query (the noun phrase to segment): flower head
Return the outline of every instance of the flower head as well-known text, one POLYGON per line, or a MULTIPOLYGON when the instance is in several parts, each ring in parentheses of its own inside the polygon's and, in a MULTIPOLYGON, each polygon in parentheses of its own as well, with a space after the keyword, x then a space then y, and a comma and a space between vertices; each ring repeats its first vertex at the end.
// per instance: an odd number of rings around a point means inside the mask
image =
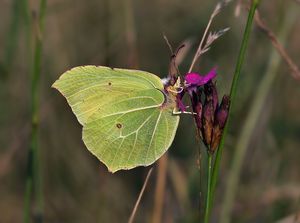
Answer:
POLYGON ((185 77, 185 80, 188 87, 190 86, 193 87, 198 86, 202 86, 207 83, 211 80, 216 77, 217 73, 216 72, 216 68, 213 68, 210 72, 203 76, 197 73, 187 73, 185 77))
POLYGON ((192 98, 193 92, 197 92, 198 87, 202 86, 209 82, 211 80, 216 77, 217 73, 216 72, 216 68, 213 68, 210 72, 203 76, 197 73, 187 73, 185 77, 186 89, 187 91, 190 95, 192 98))

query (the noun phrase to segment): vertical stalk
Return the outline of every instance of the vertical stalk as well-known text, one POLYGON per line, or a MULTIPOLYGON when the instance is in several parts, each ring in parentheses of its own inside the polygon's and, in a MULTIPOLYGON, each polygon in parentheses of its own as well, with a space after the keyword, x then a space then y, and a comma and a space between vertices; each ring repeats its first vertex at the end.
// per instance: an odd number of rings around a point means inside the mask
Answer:
MULTIPOLYGON (((43 209, 41 180, 40 171, 39 153, 38 144, 38 128, 39 124, 38 115, 38 85, 40 77, 41 69, 42 38, 42 34, 44 27, 44 23, 46 7, 46 0, 40 0, 39 15, 33 14, 32 19, 30 19, 33 23, 28 26, 34 28, 34 35, 32 35, 34 42, 34 53, 32 63, 30 68, 31 78, 31 133, 30 146, 28 156, 28 166, 26 184, 25 202, 24 215, 24 222, 27 223, 31 222, 30 217, 31 196, 33 195, 36 202, 37 208, 37 222, 42 222, 42 209, 43 209)), ((30 15, 28 0, 24 2, 27 7, 27 15, 30 15)))
POLYGON ((251 29, 255 12, 260 0, 252 0, 251 7, 249 12, 246 26, 244 31, 243 38, 242 42, 237 61, 236 68, 235 70, 230 92, 231 106, 230 106, 228 119, 226 124, 216 156, 213 169, 211 187, 212 192, 211 195, 210 200, 210 204, 214 203, 213 202, 214 194, 216 186, 219 173, 220 166, 222 153, 224 146, 225 141, 232 112, 232 110, 235 100, 237 89, 238 80, 241 72, 242 65, 243 65, 249 40, 250 32, 251 34, 251 29))
POLYGON ((30 150, 28 155, 27 174, 26 184, 25 187, 26 187, 25 192, 24 210, 24 223, 29 223, 31 218, 30 217, 30 207, 32 191, 32 157, 33 157, 31 153, 32 153, 32 150, 30 150))
MULTIPOLYGON (((281 59, 275 48, 272 48, 271 54, 266 73, 262 79, 258 87, 248 115, 242 128, 241 133, 238 139, 230 171, 227 180, 226 188, 225 192, 224 201, 222 205, 221 213, 220 222, 225 223, 231 222, 231 212, 239 181, 239 177, 241 170, 242 164, 246 154, 247 149, 256 125, 258 123, 263 106, 264 107, 266 99, 271 89, 275 79, 278 73, 278 69, 281 61, 281 59)), ((294 7, 288 9, 289 14, 285 18, 281 27, 279 34, 279 39, 282 40, 282 43, 286 42, 287 37, 290 30, 298 14, 298 10, 294 7)))
POLYGON ((207 190, 205 206, 205 210, 204 223, 209 223, 209 219, 210 215, 211 203, 210 205, 211 200, 210 199, 212 190, 211 186, 212 174, 212 159, 213 155, 208 152, 207 170, 207 190))
POLYGON ((157 179, 156 184, 154 199, 154 206, 152 216, 152 223, 161 223, 162 221, 163 209, 165 198, 165 191, 167 174, 168 154, 166 154, 160 158, 158 162, 157 176, 156 179, 157 179))
POLYGON ((19 3, 19 0, 15 0, 12 4, 12 12, 10 28, 9 27, 8 34, 6 40, 6 44, 4 54, 4 62, 3 67, 5 72, 3 72, 4 77, 6 77, 10 72, 11 71, 14 60, 14 58, 18 42, 19 34, 20 23, 21 9, 22 4, 19 3))
MULTIPOLYGON (((32 163, 32 151, 30 147, 29 149, 27 161, 27 170, 26 174, 27 176, 25 185, 25 189, 24 210, 24 216, 23 222, 25 223, 29 223, 31 218, 30 217, 30 207, 32 192, 32 163)), ((28 0, 23 0, 22 3, 23 11, 22 9, 23 14, 25 30, 26 34, 26 42, 28 55, 27 60, 29 69, 30 71, 32 52, 31 47, 31 19, 28 0)))
POLYGON ((138 62, 137 41, 136 28, 135 23, 134 10, 134 6, 132 0, 125 0, 124 3, 125 26, 125 34, 127 45, 127 52, 128 50, 127 57, 127 64, 132 68, 138 69, 138 62))
POLYGON ((103 25, 104 31, 103 30, 104 40, 104 54, 105 56, 104 63, 106 66, 110 66, 111 64, 111 57, 110 46, 111 48, 110 37, 111 23, 111 19, 110 0, 104 0, 104 8, 103 6, 104 12, 103 10, 104 18, 104 27, 103 25))
POLYGON ((141 200, 147 185, 150 178, 151 174, 153 170, 153 167, 151 167, 148 172, 146 177, 142 188, 139 194, 138 198, 132 211, 130 217, 128 221, 128 223, 133 223, 134 221, 135 216, 141 200))

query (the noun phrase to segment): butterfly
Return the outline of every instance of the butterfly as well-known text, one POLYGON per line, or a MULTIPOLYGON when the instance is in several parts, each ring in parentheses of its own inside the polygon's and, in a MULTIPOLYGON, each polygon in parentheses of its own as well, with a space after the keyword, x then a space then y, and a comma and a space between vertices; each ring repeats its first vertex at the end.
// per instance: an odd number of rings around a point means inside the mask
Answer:
POLYGON ((83 126, 82 133, 82 138, 84 143, 89 151, 105 164, 110 172, 114 172, 124 169, 131 169, 138 166, 147 166, 152 164, 164 154, 171 145, 174 139, 180 118, 173 112, 179 109, 176 100, 181 83, 179 78, 172 84, 166 85, 166 81, 162 81, 159 77, 151 73, 139 70, 119 69, 102 66, 80 66, 72 69, 62 74, 52 87, 56 88, 66 99, 72 110, 79 122, 83 126))

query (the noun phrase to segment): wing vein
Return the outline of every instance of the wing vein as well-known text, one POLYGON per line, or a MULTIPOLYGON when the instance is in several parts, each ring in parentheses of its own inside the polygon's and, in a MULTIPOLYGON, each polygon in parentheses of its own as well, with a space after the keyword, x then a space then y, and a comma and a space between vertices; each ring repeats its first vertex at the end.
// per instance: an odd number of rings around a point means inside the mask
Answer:
POLYGON ((125 114, 137 111, 146 110, 146 109, 155 108, 159 107, 161 104, 159 104, 157 105, 147 106, 139 108, 137 108, 125 111, 118 112, 114 113, 104 116, 103 116, 98 119, 92 120, 95 121, 96 121, 100 119, 116 115, 121 114, 125 114))
POLYGON ((120 144, 120 145, 116 151, 116 152, 113 159, 111 163, 111 167, 115 166, 114 165, 115 159, 116 158, 119 151, 120 150, 125 139, 126 138, 123 138, 121 143, 120 144))
POLYGON ((150 120, 153 115, 153 112, 140 126, 137 130, 125 136, 126 137, 132 134, 133 133, 135 133, 136 134, 135 139, 132 150, 131 151, 128 157, 127 162, 128 163, 135 148, 136 142, 138 137, 138 133, 141 128, 150 120))
MULTIPOLYGON (((98 109, 99 107, 106 106, 108 104, 112 105, 111 106, 115 104, 127 101, 138 99, 143 99, 141 98, 147 99, 145 98, 152 99, 156 104, 157 102, 153 97, 145 96, 139 96, 137 97, 127 98, 123 100, 118 101, 114 103, 108 102, 110 103, 103 104, 99 104, 87 110, 82 113, 80 113, 78 114, 78 118, 81 117, 86 114, 92 111, 94 111, 98 109)), ((105 118, 104 116, 103 118, 105 118)))
POLYGON ((149 145, 146 152, 145 161, 143 162, 146 162, 146 158, 147 160, 149 150, 152 144, 152 143, 156 130, 161 117, 162 111, 160 111, 159 115, 154 128, 153 131, 149 145))

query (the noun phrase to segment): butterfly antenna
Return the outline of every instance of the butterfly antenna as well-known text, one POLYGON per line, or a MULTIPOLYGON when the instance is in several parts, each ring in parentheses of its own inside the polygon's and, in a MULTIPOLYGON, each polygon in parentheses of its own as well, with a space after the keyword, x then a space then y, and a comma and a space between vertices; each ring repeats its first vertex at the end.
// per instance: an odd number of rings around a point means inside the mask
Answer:
MULTIPOLYGON (((174 54, 173 48, 170 43, 166 35, 164 34, 163 33, 163 37, 170 50, 171 54, 170 64, 169 69, 169 76, 171 81, 171 85, 173 85, 176 83, 178 76, 181 76, 176 59, 177 56, 185 46, 185 45, 183 42, 176 50, 174 54)), ((181 86, 183 86, 182 79, 183 78, 180 78, 181 86)))
POLYGON ((163 37, 166 42, 167 46, 168 46, 172 56, 173 55, 174 55, 172 46, 171 45, 166 35, 164 34, 163 33, 163 37))
POLYGON ((178 65, 176 61, 177 56, 185 46, 185 45, 183 42, 176 50, 175 54, 172 54, 175 56, 175 60, 174 61, 175 67, 177 71, 179 76, 181 76, 180 72, 178 68, 178 65))

